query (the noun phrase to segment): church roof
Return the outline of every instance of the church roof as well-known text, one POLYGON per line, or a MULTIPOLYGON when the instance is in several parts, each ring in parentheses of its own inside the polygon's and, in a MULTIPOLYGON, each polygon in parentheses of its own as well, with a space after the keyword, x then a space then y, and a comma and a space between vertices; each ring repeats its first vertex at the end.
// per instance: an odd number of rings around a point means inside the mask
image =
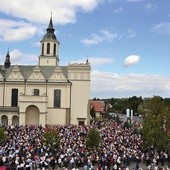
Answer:
POLYGON ((55 69, 58 68, 64 76, 68 79, 68 67, 66 66, 38 66, 34 65, 36 66, 30 65, 12 65, 8 68, 5 68, 4 65, 0 65, 0 74, 2 74, 4 78, 7 78, 13 71, 17 66, 20 72, 21 72, 24 77, 24 79, 26 79, 33 73, 35 68, 38 68, 45 78, 48 80, 51 75, 53 74, 55 69))

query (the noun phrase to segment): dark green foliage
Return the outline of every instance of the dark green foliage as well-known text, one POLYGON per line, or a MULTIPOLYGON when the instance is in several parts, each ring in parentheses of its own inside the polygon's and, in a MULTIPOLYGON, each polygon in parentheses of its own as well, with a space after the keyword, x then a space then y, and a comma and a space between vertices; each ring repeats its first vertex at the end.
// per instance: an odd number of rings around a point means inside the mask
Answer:
POLYGON ((43 133, 43 141, 42 142, 48 146, 49 146, 52 151, 53 151, 59 148, 60 144, 60 138, 56 130, 54 129, 52 129, 48 131, 43 133))
POLYGON ((92 107, 90 111, 90 114, 92 118, 95 118, 96 116, 96 112, 94 107, 92 107))
POLYGON ((138 97, 134 96, 128 99, 129 107, 130 108, 132 109, 134 113, 137 113, 138 109, 138 106, 143 102, 142 97, 138 97))
POLYGON ((5 131, 3 127, 0 127, 0 146, 4 141, 5 143, 5 141, 7 137, 7 134, 6 136, 5 131))
POLYGON ((154 96, 153 98, 149 99, 147 99, 143 105, 142 112, 141 112, 144 116, 143 127, 141 131, 142 133, 142 135, 144 147, 152 147, 158 150, 158 151, 163 150, 167 150, 168 148, 168 144, 170 140, 169 134, 166 132, 166 128, 167 122, 169 119, 170 114, 169 110, 165 105, 162 98, 158 96, 154 96))
POLYGON ((94 129, 90 129, 88 135, 87 134, 86 144, 87 148, 94 149, 98 147, 101 140, 101 139, 100 135, 98 131, 94 129))
POLYGON ((162 150, 166 150, 169 142, 169 138, 163 127, 163 118, 160 116, 156 116, 152 115, 147 117, 147 121, 145 118, 144 124, 142 130, 142 135, 144 147, 152 147, 158 150, 158 151, 162 150))
POLYGON ((163 101, 166 106, 170 106, 170 98, 164 98, 163 101))
POLYGON ((138 107, 142 102, 143 102, 142 97, 138 97, 135 96, 128 98, 117 99, 119 98, 102 99, 106 102, 104 103, 109 103, 113 106, 112 107, 111 109, 110 107, 108 111, 111 112, 116 112, 126 114, 126 109, 128 108, 132 109, 134 113, 137 113, 138 107))

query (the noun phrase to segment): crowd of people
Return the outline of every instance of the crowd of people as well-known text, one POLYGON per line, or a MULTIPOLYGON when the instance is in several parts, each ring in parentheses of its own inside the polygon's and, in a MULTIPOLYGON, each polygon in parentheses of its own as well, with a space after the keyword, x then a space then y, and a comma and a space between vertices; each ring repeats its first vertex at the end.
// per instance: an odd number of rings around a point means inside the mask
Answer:
POLYGON ((109 169, 118 170, 131 170, 132 166, 132 162, 134 166, 133 169, 138 170, 142 169, 142 164, 147 168, 142 170, 157 170, 161 168, 163 170, 169 170, 170 155, 165 151, 157 151, 153 148, 145 149, 142 148, 142 139, 140 134, 137 129, 140 128, 140 123, 134 123, 133 127, 126 128, 123 122, 118 122, 112 119, 106 119, 108 120, 94 121, 88 126, 83 126, 73 125, 63 126, 59 125, 53 126, 48 125, 44 127, 40 126, 23 126, 7 127, 6 131, 8 138, 6 142, 0 146, 0 165, 7 166, 11 170, 40 170, 61 169, 76 170, 80 169, 87 170, 91 170, 95 169, 100 170, 105 170, 109 169), (60 144, 59 148, 52 148, 44 143, 42 140, 43 133, 51 129, 55 129, 60 137, 60 144), (86 140, 89 130, 93 128, 97 130, 102 138, 98 148, 93 150, 86 147, 86 140))

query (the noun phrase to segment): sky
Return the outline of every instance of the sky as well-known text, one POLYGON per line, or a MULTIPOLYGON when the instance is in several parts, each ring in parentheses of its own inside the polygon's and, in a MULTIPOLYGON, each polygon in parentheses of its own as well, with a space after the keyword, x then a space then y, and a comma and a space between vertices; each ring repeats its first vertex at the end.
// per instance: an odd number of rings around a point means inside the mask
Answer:
POLYGON ((68 63, 80 63, 85 62, 87 57, 91 65, 91 84, 90 99, 97 98, 103 99, 110 98, 124 98, 136 96, 145 98, 146 97, 160 96, 164 98, 170 98, 170 7, 170 0, 56 0, 0 0, 0 64, 4 64, 6 54, 8 49, 11 57, 11 65, 17 64, 38 65, 38 57, 40 54, 40 42, 46 32, 52 11, 53 24, 57 38, 60 43, 59 55, 60 61, 60 66, 68 65, 68 63))

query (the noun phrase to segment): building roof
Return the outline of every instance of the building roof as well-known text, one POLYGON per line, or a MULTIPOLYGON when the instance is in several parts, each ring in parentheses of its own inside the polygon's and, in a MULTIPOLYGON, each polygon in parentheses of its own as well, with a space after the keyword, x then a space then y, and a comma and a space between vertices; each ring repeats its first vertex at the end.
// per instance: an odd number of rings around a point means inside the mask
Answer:
POLYGON ((104 101, 90 101, 90 106, 93 107, 94 107, 95 111, 98 112, 102 112, 104 109, 104 101))
POLYGON ((8 76, 12 73, 14 69, 18 69, 19 73, 20 71, 24 78, 25 79, 27 79, 36 69, 40 71, 38 72, 41 72, 46 79, 49 79, 50 77, 54 72, 54 70, 58 69, 65 77, 67 80, 68 76, 68 67, 66 66, 38 66, 34 65, 36 66, 30 65, 12 65, 8 68, 5 68, 4 65, 0 65, 0 74, 2 74, 4 78, 8 78, 8 76))

